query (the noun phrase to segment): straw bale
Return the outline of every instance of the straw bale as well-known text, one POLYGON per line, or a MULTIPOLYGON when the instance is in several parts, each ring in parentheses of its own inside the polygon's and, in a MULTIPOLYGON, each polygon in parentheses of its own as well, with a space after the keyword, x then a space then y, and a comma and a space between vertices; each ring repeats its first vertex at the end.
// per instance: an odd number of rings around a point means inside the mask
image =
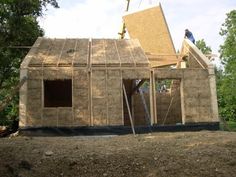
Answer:
POLYGON ((107 96, 112 97, 117 96, 115 97, 119 97, 121 92, 121 89, 120 91, 121 88, 113 88, 115 89, 111 88, 113 89, 108 89, 107 94, 107 96))
POLYGON ((87 80, 79 80, 79 81, 74 79, 73 85, 74 89, 88 89, 89 85, 89 81, 87 80))
POLYGON ((199 101, 199 105, 201 106, 210 107, 211 103, 210 96, 208 97, 202 97, 199 101))
POLYGON ((131 50, 132 48, 131 52, 132 50, 132 55, 137 66, 148 66, 149 64, 149 62, 145 54, 144 55, 144 51, 141 49, 140 44, 138 40, 136 40, 132 39, 134 40, 129 40, 130 46, 132 47, 131 50))
POLYGON ((26 118, 26 125, 29 126, 40 126, 42 125, 41 116, 42 110, 38 107, 34 106, 36 107, 31 107, 27 109, 26 118))
POLYGON ((89 112, 88 110, 84 109, 75 109, 74 121, 74 125, 77 126, 88 126, 90 125, 89 112))
POLYGON ((185 113, 185 123, 194 123, 199 122, 199 120, 198 115, 194 114, 185 113))
POLYGON ((27 110, 27 120, 28 118, 35 119, 41 119, 41 115, 42 111, 41 108, 35 107, 31 107, 31 108, 27 110))
POLYGON ((46 65, 56 65, 60 57, 60 54, 64 44, 65 40, 63 39, 54 39, 52 42, 51 47, 49 51, 49 52, 45 58, 44 56, 43 64, 46 65))
POLYGON ((120 62, 116 47, 116 40, 112 39, 106 39, 105 41, 104 39, 104 44, 105 54, 106 62, 107 64, 111 63, 120 64, 120 62))
POLYGON ((29 68, 28 71, 28 77, 29 81, 31 79, 42 79, 42 69, 40 68, 29 68))
POLYGON ((202 68, 202 66, 198 63, 196 59, 190 55, 188 58, 189 58, 188 63, 188 67, 191 68, 202 68))
MULTIPOLYGON (((185 99, 184 103, 185 101, 185 106, 188 107, 194 107, 196 104, 197 99, 194 97, 189 97, 186 99, 185 99)), ((204 100, 205 100, 205 99, 204 98, 204 100)))
POLYGON ((25 114, 24 116, 20 116, 19 123, 19 127, 23 127, 27 126, 26 118, 25 114))
POLYGON ((53 127, 57 126, 58 117, 57 108, 44 108, 43 110, 43 114, 42 125, 48 127, 46 126, 51 126, 53 127))
POLYGON ((113 107, 108 107, 108 119, 109 125, 123 125, 122 114, 123 114, 122 109, 118 107, 112 106, 113 107))
POLYGON ((92 79, 99 79, 107 77, 106 76, 106 70, 92 70, 92 79))
POLYGON ((184 77, 187 78, 200 78, 198 79, 204 78, 208 78, 208 70, 204 69, 195 69, 187 68, 189 69, 185 69, 183 70, 184 74, 184 77))
POLYGON ((192 87, 199 88, 200 87, 199 82, 198 84, 196 78, 193 77, 192 79, 190 78, 184 78, 183 83, 184 81, 185 87, 192 88, 190 87, 194 88, 192 87))
POLYGON ((73 85, 75 89, 85 88, 83 89, 85 89, 89 87, 89 79, 87 71, 85 69, 83 70, 74 70, 74 75, 73 79, 74 79, 73 85))
POLYGON ((74 78, 77 80, 81 80, 88 79, 88 73, 87 69, 74 69, 74 73, 72 74, 74 74, 74 78))
POLYGON ((115 70, 108 70, 107 73, 107 77, 108 79, 113 78, 120 78, 121 76, 121 70, 117 70, 119 69, 115 70))
POLYGON ((86 88, 82 88, 78 89, 74 89, 73 92, 74 96, 76 99, 83 98, 87 98, 88 96, 88 89, 86 88))
POLYGON ((104 89, 98 89, 95 87, 93 87, 92 90, 92 97, 95 98, 103 98, 105 96, 106 92, 106 90, 104 89))
POLYGON ((70 108, 58 108, 58 126, 71 126, 73 125, 73 121, 72 117, 73 119, 72 113, 72 109, 70 108))
POLYGON ((33 126, 31 127, 36 126, 42 126, 42 119, 37 119, 28 117, 27 120, 27 124, 26 122, 27 126, 33 126))
POLYGON ((77 39, 77 43, 76 47, 77 45, 75 52, 74 64, 76 65, 87 66, 88 64, 88 57, 89 53, 88 55, 89 47, 89 39, 77 39))
POLYGON ((30 64, 28 65, 38 65, 38 66, 42 65, 44 58, 47 57, 47 53, 51 46, 52 40, 52 39, 41 38, 39 46, 37 48, 33 48, 36 49, 33 54, 32 53, 30 64))
POLYGON ((147 79, 150 78, 150 71, 148 70, 122 70, 122 75, 123 79, 145 79, 143 78, 147 79))
POLYGON ((64 65, 62 64, 70 65, 72 64, 72 60, 75 54, 74 52, 75 52, 76 39, 66 39, 63 50, 62 49, 61 57, 59 63, 59 65, 64 65))
POLYGON ((111 78, 107 80, 107 89, 110 90, 117 89, 121 89, 121 79, 119 78, 111 78))
POLYGON ((199 107, 196 103, 196 105, 192 107, 193 106, 189 107, 191 106, 188 106, 188 109, 185 110, 185 113, 190 115, 194 115, 192 116, 198 118, 199 112, 199 107))
POLYGON ((104 44, 104 40, 102 39, 92 39, 91 55, 91 63, 94 64, 104 64, 106 63, 105 56, 104 44))
POLYGON ((139 79, 148 78, 146 79, 150 78, 150 70, 146 70, 148 69, 144 70, 146 69, 142 70, 138 70, 136 71, 139 79))
POLYGON ((183 78, 185 74, 183 69, 155 69, 154 74, 155 72, 155 77, 158 78, 162 79, 166 79, 173 78, 171 79, 178 78, 183 78))
MULTIPOLYGON (((107 99, 108 105, 112 105, 115 106, 116 105, 117 106, 121 105, 121 97, 120 93, 117 92, 117 95, 113 94, 110 94, 109 92, 107 99)), ((114 91, 113 93, 115 93, 114 91)))
POLYGON ((42 80, 38 79, 32 79, 27 81, 27 85, 28 89, 42 89, 42 80))
POLYGON ((79 98, 75 98, 73 104, 75 108, 88 108, 88 97, 77 97, 79 98))
POLYGON ((107 125, 107 116, 106 109, 103 109, 98 107, 94 107, 93 112, 93 121, 95 126, 103 125, 107 125))
POLYGON ((199 98, 201 99, 205 99, 203 98, 208 99, 209 99, 209 100, 211 103, 210 98, 211 98, 210 95, 210 88, 206 86, 207 87, 203 86, 205 87, 201 87, 199 90, 199 98))
POLYGON ((104 108, 106 108, 106 104, 107 100, 106 97, 100 97, 102 98, 96 97, 98 98, 94 97, 93 96, 92 103, 94 108, 99 107, 106 109, 104 108))
POLYGON ((36 110, 41 109, 41 105, 42 105, 41 99, 34 99, 36 100, 32 99, 30 100, 29 98, 26 107, 27 105, 27 113, 28 111, 32 111, 36 110))
POLYGON ((122 70, 122 78, 125 79, 134 79, 138 78, 137 75, 136 70, 122 70))
POLYGON ((185 88, 184 93, 185 100, 186 99, 191 98, 195 98, 197 101, 199 98, 199 91, 194 89, 194 90, 187 88, 185 88))
POLYGON ((28 96, 28 101, 26 101, 30 104, 36 100, 41 100, 42 96, 42 90, 40 89, 28 89, 27 98, 28 96))
POLYGON ((60 67, 57 72, 57 78, 60 79, 72 79, 72 68, 70 67, 60 67))
POLYGON ((131 50, 129 45, 128 40, 118 40, 116 41, 118 52, 120 57, 121 65, 135 66, 134 59, 132 55, 131 50))
POLYGON ((210 107, 199 107, 199 118, 200 120, 198 121, 203 122, 211 122, 212 120, 212 115, 211 117, 212 113, 210 107))
POLYGON ((55 67, 53 68, 44 68, 43 71, 43 79, 46 80, 56 80, 57 78, 57 70, 59 70, 55 67))
POLYGON ((19 106, 20 117, 25 117, 26 115, 26 107, 25 103, 20 103, 19 106))
POLYGON ((92 95, 96 97, 97 96, 102 96, 106 95, 106 85, 105 78, 100 80, 96 79, 98 78, 93 77, 92 82, 92 95))
POLYGON ((44 68, 43 71, 43 79, 47 80, 51 80, 62 79, 60 80, 68 79, 72 79, 72 71, 71 67, 67 68, 69 67, 61 67, 59 68, 55 67, 51 67, 49 68, 44 68))

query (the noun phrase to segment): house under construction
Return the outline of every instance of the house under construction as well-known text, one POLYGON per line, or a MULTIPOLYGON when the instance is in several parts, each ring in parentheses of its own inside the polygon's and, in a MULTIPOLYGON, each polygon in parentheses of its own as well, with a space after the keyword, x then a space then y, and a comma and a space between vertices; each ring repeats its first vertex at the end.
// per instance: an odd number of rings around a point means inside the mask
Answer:
POLYGON ((28 78, 20 90, 20 129, 50 127, 66 127, 70 128, 77 127, 129 127, 132 123, 135 127, 161 127, 166 126, 183 127, 189 125, 211 126, 218 127, 218 113, 214 67, 195 45, 185 38, 180 53, 176 53, 161 6, 160 5, 138 12, 125 15, 123 19, 131 39, 60 39, 38 38, 21 65, 20 79, 28 78))

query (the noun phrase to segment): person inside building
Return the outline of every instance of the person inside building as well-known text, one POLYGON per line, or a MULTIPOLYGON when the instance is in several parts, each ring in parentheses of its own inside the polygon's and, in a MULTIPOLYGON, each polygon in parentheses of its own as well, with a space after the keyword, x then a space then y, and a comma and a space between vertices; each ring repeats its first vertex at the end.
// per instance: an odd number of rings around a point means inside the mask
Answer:
POLYGON ((191 42, 195 44, 195 40, 193 35, 192 32, 187 29, 185 31, 185 38, 188 38, 191 42))

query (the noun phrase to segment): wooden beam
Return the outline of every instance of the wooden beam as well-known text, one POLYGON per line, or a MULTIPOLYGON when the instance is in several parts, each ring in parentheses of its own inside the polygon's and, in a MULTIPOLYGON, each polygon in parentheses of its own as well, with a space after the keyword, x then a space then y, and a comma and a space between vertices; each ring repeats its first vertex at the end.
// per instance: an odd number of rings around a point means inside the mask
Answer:
POLYGON ((135 94, 133 93, 138 90, 146 80, 147 79, 143 79, 138 83, 139 84, 135 86, 132 91, 131 94, 131 95, 135 94))
POLYGON ((130 121, 133 134, 135 135, 135 131, 132 117, 129 104, 126 91, 124 83, 123 84, 123 90, 124 94, 127 107, 130 121))

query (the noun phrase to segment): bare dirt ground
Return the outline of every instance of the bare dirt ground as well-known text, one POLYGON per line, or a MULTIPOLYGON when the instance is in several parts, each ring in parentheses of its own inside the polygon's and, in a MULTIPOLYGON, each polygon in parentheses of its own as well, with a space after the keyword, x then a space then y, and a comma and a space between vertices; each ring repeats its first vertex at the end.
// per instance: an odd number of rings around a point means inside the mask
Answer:
POLYGON ((82 176, 88 177, 105 176, 109 177, 111 176, 118 177, 122 176, 131 177, 161 177, 165 176, 172 177, 213 177, 220 176, 231 177, 236 176, 236 133, 218 131, 216 132, 203 131, 199 132, 161 133, 144 134, 135 136, 131 135, 116 136, 110 137, 79 136, 73 137, 26 137, 0 138, 0 177, 31 177, 82 176))

